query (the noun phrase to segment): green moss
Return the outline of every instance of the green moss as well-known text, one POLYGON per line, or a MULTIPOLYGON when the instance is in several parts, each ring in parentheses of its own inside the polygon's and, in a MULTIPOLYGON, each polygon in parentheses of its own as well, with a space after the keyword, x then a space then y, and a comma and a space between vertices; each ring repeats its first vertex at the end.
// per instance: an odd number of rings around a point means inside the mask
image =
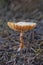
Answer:
POLYGON ((9 1, 7 0, 0 0, 0 4, 3 6, 6 6, 4 5, 8 4, 9 1))

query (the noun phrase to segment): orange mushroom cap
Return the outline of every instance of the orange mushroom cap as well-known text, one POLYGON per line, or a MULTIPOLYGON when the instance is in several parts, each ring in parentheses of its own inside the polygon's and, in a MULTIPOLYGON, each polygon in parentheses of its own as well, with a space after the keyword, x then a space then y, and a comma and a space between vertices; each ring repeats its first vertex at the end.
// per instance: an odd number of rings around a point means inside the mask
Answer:
POLYGON ((8 22, 7 25, 12 29, 18 31, 27 31, 33 29, 35 26, 36 28, 36 23, 32 22, 20 22, 16 23, 12 22, 8 22))

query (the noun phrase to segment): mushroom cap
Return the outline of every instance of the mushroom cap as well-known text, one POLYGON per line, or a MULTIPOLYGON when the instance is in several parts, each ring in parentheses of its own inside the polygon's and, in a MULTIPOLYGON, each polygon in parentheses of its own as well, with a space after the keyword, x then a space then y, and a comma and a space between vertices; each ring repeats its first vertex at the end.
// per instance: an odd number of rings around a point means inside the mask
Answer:
POLYGON ((36 28, 36 23, 32 22, 18 22, 16 23, 12 22, 8 22, 7 25, 12 29, 18 31, 25 31, 32 30, 35 26, 36 28))

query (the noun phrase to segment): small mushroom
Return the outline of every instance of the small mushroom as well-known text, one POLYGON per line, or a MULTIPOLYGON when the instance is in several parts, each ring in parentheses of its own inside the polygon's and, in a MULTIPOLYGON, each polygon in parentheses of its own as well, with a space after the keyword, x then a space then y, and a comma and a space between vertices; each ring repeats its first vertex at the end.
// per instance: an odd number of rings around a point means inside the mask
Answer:
POLYGON ((8 22, 7 25, 12 29, 20 32, 20 45, 19 50, 20 50, 25 47, 23 40, 23 33, 26 31, 31 30, 36 27, 36 23, 32 22, 19 22, 15 23, 11 22, 8 22))

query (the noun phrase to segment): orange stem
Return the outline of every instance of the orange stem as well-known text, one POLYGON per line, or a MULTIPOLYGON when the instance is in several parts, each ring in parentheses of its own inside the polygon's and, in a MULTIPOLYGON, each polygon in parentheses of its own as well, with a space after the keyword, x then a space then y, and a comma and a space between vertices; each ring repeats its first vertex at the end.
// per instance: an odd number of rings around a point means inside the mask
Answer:
POLYGON ((20 47, 21 49, 24 48, 24 44, 23 37, 23 32, 21 32, 20 35, 20 47))

